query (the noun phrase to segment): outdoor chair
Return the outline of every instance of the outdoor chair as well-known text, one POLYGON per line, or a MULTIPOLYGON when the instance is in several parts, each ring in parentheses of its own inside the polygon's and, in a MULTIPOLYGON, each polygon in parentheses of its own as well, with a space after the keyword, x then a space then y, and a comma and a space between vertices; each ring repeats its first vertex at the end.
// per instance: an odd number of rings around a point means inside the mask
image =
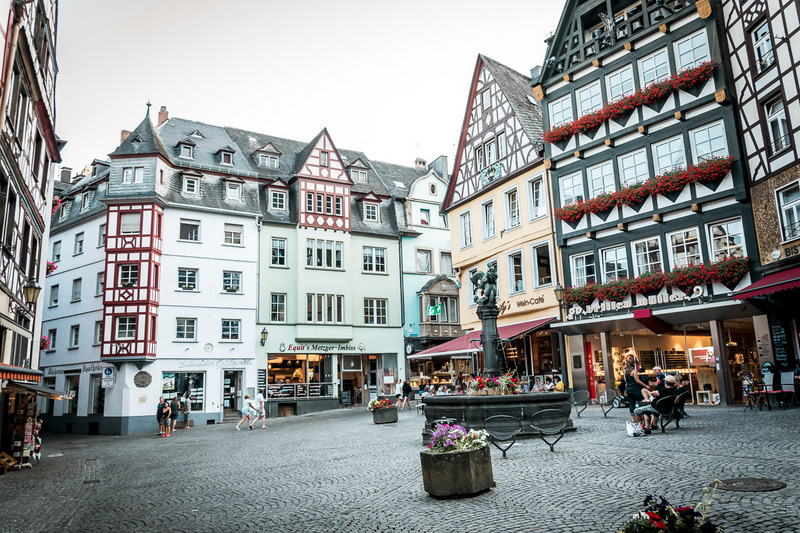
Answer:
POLYGON ((679 422, 683 417, 682 413, 683 405, 688 394, 685 390, 683 393, 673 396, 667 396, 658 398, 652 403, 652 407, 659 412, 659 422, 662 433, 665 433, 665 429, 668 424, 674 421, 676 429, 679 429, 679 422))
POLYGON ((609 413, 615 406, 616 392, 612 389, 608 389, 601 393, 598 398, 599 404, 603 413, 605 419, 609 413))
POLYGON ((502 452, 503 458, 506 458, 506 452, 514 445, 517 436, 523 427, 520 419, 510 415, 496 415, 488 417, 484 421, 484 429, 489 436, 489 441, 502 452))
POLYGON ((588 403, 590 399, 590 395, 588 391, 584 390, 579 390, 571 393, 571 401, 576 411, 577 416, 580 417, 582 412, 588 407, 588 403))
POLYGON ((569 419, 568 415, 561 410, 557 409, 543 409, 532 416, 531 427, 538 433, 538 437, 550 447, 550 451, 554 452, 554 445, 564 436, 564 430, 569 419), (558 438, 552 442, 548 441, 546 437, 552 437, 558 434, 558 438))

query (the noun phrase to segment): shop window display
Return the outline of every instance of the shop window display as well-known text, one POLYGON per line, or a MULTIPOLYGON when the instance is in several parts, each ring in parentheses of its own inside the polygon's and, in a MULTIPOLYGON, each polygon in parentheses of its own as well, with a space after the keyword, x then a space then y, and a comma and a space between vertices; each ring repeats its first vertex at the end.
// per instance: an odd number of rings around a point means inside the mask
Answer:
POLYGON ((268 398, 295 398, 328 396, 333 396, 332 369, 332 356, 316 354, 299 354, 293 355, 270 356, 268 363, 268 398))
POLYGON ((183 397, 188 391, 191 401, 191 411, 204 411, 204 373, 163 373, 162 378, 162 394, 165 399, 170 399, 176 396, 183 397))

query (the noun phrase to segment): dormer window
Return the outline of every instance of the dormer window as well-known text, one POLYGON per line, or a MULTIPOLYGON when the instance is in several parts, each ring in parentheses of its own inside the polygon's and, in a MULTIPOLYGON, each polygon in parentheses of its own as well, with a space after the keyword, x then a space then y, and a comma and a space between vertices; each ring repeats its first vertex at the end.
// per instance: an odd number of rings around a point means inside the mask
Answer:
POLYGON ((270 209, 284 211, 286 210, 286 192, 282 191, 272 190, 270 193, 270 209))
POLYGON ((221 163, 227 165, 233 165, 232 160, 233 154, 228 152, 222 152, 221 155, 221 163))
POLYGON ((351 179, 353 179, 353 181, 360 182, 367 182, 367 171, 363 170, 358 170, 355 169, 351 170, 351 179))
POLYGON ((328 152, 324 151, 320 151, 320 165, 324 167, 328 167, 328 152))
POLYGON ((270 168, 279 168, 279 162, 278 157, 270 155, 264 154, 263 153, 258 155, 258 164, 263 167, 270 168))
POLYGON ((199 190, 199 178, 194 178, 184 177, 184 183, 183 192, 187 194, 198 194, 199 190))
POLYGON ((143 183, 143 167, 138 167, 132 168, 124 168, 123 171, 122 184, 143 183))
POLYGON ((180 157, 184 158, 193 159, 193 146, 185 144, 181 144, 183 145, 180 145, 180 157))
POLYGON ((241 184, 237 183, 232 183, 228 182, 230 183, 226 183, 226 199, 231 200, 239 200, 241 196, 241 184))
POLYGON ((378 214, 378 205, 373 203, 364 203, 364 217, 365 221, 374 222, 378 222, 379 219, 378 214))
POLYGON ((92 168, 92 176, 96 176, 98 171, 97 165, 92 168))
POLYGON ((81 210, 84 210, 88 208, 89 204, 89 193, 87 192, 82 195, 81 206, 81 210))

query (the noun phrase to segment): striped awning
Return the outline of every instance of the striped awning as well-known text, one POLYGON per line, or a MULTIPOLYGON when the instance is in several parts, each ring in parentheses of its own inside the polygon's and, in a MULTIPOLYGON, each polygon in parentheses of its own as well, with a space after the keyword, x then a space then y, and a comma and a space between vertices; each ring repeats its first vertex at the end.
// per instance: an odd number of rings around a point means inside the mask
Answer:
POLYGON ((42 371, 9 365, 0 364, 0 379, 21 380, 26 381, 41 382, 42 371))

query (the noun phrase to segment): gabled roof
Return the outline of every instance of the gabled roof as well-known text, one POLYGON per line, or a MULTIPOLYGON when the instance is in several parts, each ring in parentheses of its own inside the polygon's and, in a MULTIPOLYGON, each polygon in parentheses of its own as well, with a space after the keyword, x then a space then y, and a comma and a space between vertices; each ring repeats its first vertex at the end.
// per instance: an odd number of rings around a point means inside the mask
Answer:
POLYGON ((277 154, 279 155, 283 152, 281 152, 277 149, 275 147, 271 142, 268 142, 267 144, 260 148, 256 150, 255 150, 254 154, 257 153, 262 152, 272 154, 277 154))
POLYGON ((324 135, 326 131, 324 128, 319 134, 298 153, 295 159, 295 164, 293 168, 293 173, 296 174, 300 171, 308 159, 310 155, 320 138, 324 135))
POLYGON ((228 145, 227 145, 223 147, 219 149, 218 149, 216 153, 224 152, 233 153, 235 152, 235 149, 228 145))
POLYGON ((190 139, 188 137, 177 142, 175 146, 187 145, 192 146, 196 146, 196 143, 190 139))
POLYGON ((496 61, 481 54, 480 57, 485 65, 490 71, 509 102, 517 118, 520 122, 525 132, 534 144, 543 138, 543 128, 541 110, 540 106, 527 97, 532 94, 530 87, 531 79, 496 61))
POLYGON ((148 106, 148 113, 142 121, 120 145, 109 155, 113 157, 118 156, 143 155, 153 155, 158 154, 169 160, 168 152, 150 120, 148 106))

